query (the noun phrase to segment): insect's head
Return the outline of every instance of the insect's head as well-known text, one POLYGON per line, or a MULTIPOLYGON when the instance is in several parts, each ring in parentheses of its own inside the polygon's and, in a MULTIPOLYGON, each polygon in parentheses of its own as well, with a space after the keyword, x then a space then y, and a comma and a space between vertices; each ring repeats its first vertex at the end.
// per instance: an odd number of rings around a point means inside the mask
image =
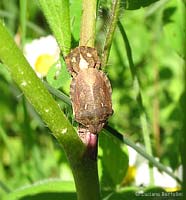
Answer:
POLYGON ((95 48, 84 46, 79 46, 81 47, 77 47, 70 52, 66 57, 65 59, 67 66, 68 69, 72 76, 78 75, 79 71, 90 68, 100 68, 101 64, 100 60, 98 56, 97 51, 95 48))

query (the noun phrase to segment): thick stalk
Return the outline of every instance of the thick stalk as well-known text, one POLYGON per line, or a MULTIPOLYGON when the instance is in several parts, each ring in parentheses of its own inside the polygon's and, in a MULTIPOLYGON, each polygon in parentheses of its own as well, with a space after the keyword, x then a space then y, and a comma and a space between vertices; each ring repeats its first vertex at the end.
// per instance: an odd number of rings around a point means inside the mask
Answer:
POLYGON ((83 149, 83 145, 76 134, 72 126, 66 118, 63 112, 61 112, 59 107, 47 90, 41 81, 36 75, 32 69, 23 55, 20 49, 19 49, 6 29, 0 20, 0 59, 5 65, 11 74, 12 77, 16 83, 23 92, 27 98, 37 111, 56 137, 69 153, 77 156, 83 149), (76 150, 75 146, 79 146, 80 152, 76 150), (72 147, 70 149, 68 145, 72 147))
POLYGON ((0 59, 4 64, 7 68, 11 74, 12 78, 22 91, 29 101, 40 115, 58 141, 63 147, 69 160, 71 168, 72 169, 76 185, 78 198, 80 200, 95 200, 99 199, 99 186, 97 170, 97 165, 96 161, 88 158, 85 153, 85 146, 80 140, 72 126, 69 122, 64 114, 60 109, 58 105, 54 100, 45 87, 41 81, 36 75, 26 60, 21 51, 16 45, 12 38, 0 20, 0 59))
MULTIPOLYGON (((93 146, 90 147, 89 145, 85 144, 87 148, 86 150, 87 154, 84 154, 84 165, 82 166, 77 166, 77 168, 74 168, 74 175, 76 183, 77 192, 78 198, 80 200, 99 200, 100 198, 99 180, 98 177, 97 161, 95 158, 97 155, 97 135, 93 146), (84 167, 85 165, 88 170, 82 171, 80 171, 84 173, 79 173, 79 168, 80 168, 84 167), (90 169, 91 169, 93 173, 90 173, 90 169), (91 154, 89 153, 92 152, 91 154)), ((97 1, 95 0, 83 0, 82 3, 82 12, 81 25, 80 42, 79 46, 85 46, 94 47, 95 39, 96 17, 96 13, 97 1)), ((91 138, 89 138, 89 142, 91 143, 91 138)))
POLYGON ((96 16, 96 11, 97 1, 95 0, 83 0, 82 3, 82 14, 81 25, 80 42, 80 46, 87 46, 94 47, 95 38, 96 16))

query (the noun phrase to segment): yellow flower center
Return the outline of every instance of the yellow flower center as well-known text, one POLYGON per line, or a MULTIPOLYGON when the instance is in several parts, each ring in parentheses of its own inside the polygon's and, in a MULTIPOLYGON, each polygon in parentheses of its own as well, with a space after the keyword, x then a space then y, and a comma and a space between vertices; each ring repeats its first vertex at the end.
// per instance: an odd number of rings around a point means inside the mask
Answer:
POLYGON ((55 61, 54 57, 48 54, 44 54, 40 55, 37 59, 35 63, 35 68, 36 72, 40 73, 42 76, 46 76, 50 68, 55 62, 55 61))
POLYGON ((180 191, 182 189, 180 187, 176 187, 174 188, 165 188, 166 192, 173 192, 180 191))
POLYGON ((127 173, 123 181, 123 185, 127 185, 134 181, 136 174, 136 167, 134 166, 129 166, 128 169, 127 173))

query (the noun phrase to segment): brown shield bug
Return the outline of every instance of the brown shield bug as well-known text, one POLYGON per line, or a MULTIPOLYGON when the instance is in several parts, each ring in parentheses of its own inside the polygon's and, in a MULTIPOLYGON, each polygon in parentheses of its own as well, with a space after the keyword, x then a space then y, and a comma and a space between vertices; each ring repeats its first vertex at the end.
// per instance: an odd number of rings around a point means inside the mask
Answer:
POLYGON ((106 75, 101 71, 99 69, 101 65, 96 49, 94 48, 84 46, 80 46, 72 50, 65 59, 68 69, 71 74, 73 78, 70 89, 70 93, 74 115, 75 115, 75 120, 87 129, 91 133, 95 134, 100 132, 109 117, 113 113, 112 106, 111 95, 112 91, 111 87, 110 82, 106 75))

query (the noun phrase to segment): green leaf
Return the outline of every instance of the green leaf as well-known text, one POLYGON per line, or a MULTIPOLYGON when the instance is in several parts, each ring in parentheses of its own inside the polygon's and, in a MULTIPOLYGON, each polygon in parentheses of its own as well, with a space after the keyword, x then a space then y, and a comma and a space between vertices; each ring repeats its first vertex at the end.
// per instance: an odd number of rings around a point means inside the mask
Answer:
POLYGON ((58 200, 56 199, 75 199, 75 186, 73 182, 62 181, 61 179, 48 179, 46 180, 40 181, 28 186, 23 187, 16 190, 6 195, 4 199, 7 200, 14 200, 23 199, 27 200, 31 199, 34 200, 43 199, 47 200, 52 199, 58 200))
POLYGON ((103 169, 102 181, 103 187, 114 188, 119 184, 120 184, 125 176, 126 173, 128 168, 128 157, 127 148, 122 146, 120 141, 111 135, 104 134, 100 134, 99 142, 102 149, 103 153, 101 160, 103 169))
MULTIPOLYGON (((140 200, 150 200, 161 199, 167 195, 170 195, 170 192, 165 193, 167 192, 162 188, 160 187, 153 187, 145 188, 145 189, 142 187, 126 187, 116 192, 110 191, 104 192, 103 190, 102 195, 103 196, 104 196, 103 200, 140 200)), ((180 193, 181 195, 181 192, 180 193)))
MULTIPOLYGON (((81 20, 82 6, 81 8, 82 4, 82 0, 72 0, 70 3, 70 9, 71 23, 71 27, 73 38, 75 41, 75 43, 79 41, 80 37, 80 30, 81 20)), ((75 44, 72 45, 75 46, 75 44)))
POLYGON ((69 0, 61 0, 63 1, 55 0, 39 0, 41 7, 42 10, 48 22, 48 23, 58 42, 63 55, 65 56, 69 53, 71 45, 71 38, 70 23, 69 4, 69 0))
POLYGON ((138 189, 137 187, 126 187, 120 191, 114 192, 112 191, 102 192, 102 196, 104 196, 103 200, 131 200, 129 199, 133 200, 137 200, 136 191, 137 193, 138 189))
POLYGON ((166 8, 163 12, 163 23, 166 24, 173 22, 173 20, 171 19, 174 14, 176 11, 176 7, 168 7, 170 8, 166 8))
POLYGON ((160 0, 123 0, 123 2, 125 9, 131 10, 140 9, 138 8, 149 6, 149 5, 158 1, 160 0))
POLYGON ((68 94, 69 92, 71 78, 69 72, 67 70, 65 63, 63 59, 61 59, 61 66, 60 68, 59 64, 53 65, 50 69, 47 75, 47 80, 50 85, 56 89, 61 88, 68 94))
POLYGON ((183 2, 180 1, 178 4, 175 2, 173 1, 169 3, 169 7, 165 9, 163 15, 164 24, 163 31, 164 29, 165 38, 168 38, 167 42, 170 47, 170 49, 174 49, 183 59, 185 55, 184 49, 185 39, 185 10, 183 2), (168 22, 172 22, 173 23, 168 23, 168 22))

